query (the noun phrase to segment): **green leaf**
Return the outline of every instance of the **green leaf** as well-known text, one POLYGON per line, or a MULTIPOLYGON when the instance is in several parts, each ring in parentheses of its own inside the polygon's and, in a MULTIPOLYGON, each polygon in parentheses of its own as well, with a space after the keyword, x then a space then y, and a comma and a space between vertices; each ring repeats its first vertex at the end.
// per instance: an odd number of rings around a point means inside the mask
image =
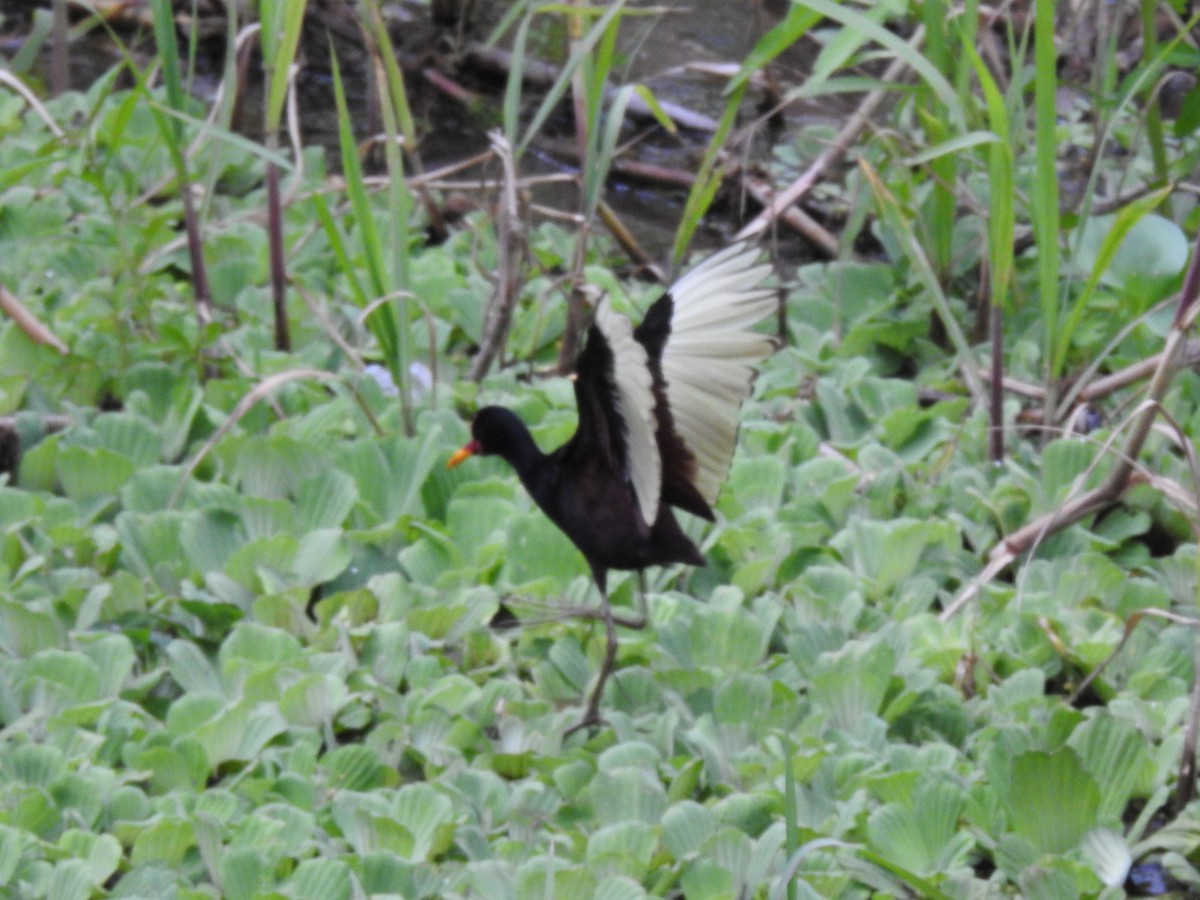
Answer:
POLYGON ((300 900, 350 900, 354 895, 354 886, 350 868, 347 863, 339 859, 324 859, 316 858, 302 861, 288 880, 289 895, 300 900))
POLYGON ((717 825, 716 818, 707 808, 691 800, 684 800, 673 805, 667 809, 662 818, 662 839, 667 851, 678 861, 695 855, 703 843, 716 832, 717 825))
POLYGON ((662 785, 655 776, 639 769, 624 768, 614 771, 599 771, 589 786, 589 793, 598 822, 607 825, 636 821, 658 825, 666 808, 666 797, 662 785))
POLYGON ((733 876, 730 872, 715 861, 702 858, 688 865, 684 871, 681 881, 684 895, 689 900, 725 900, 736 895, 733 876))
POLYGON ((298 489, 296 499, 296 514, 297 526, 303 531, 323 529, 341 529, 359 497, 356 481, 345 472, 335 469, 303 482, 298 489))
POLYGON ((1077 847, 1084 835, 1098 823, 1101 794, 1095 781, 1082 766, 1078 754, 1070 748, 1064 748, 1052 753, 1034 751, 1024 753, 1013 760, 1011 779, 1007 796, 1011 824, 1015 832, 1042 853, 1060 854, 1077 847))
POLYGON ((921 876, 928 876, 963 864, 974 843, 969 833, 960 831, 959 822, 965 803, 962 790, 946 780, 924 782, 916 792, 911 807, 896 803, 884 805, 872 813, 868 822, 868 839, 872 848, 892 862, 921 876))
POLYGON ((74 446, 60 448, 55 458, 55 471, 67 497, 73 500, 80 501, 103 495, 116 495, 135 472, 135 463, 130 458, 103 447, 91 448, 74 446))
POLYGON ((266 437, 249 437, 239 446, 232 475, 246 495, 284 500, 295 493, 306 480, 323 474, 329 465, 321 449, 282 435, 273 435, 266 437))
POLYGON ((1097 814, 1100 822, 1111 826, 1121 822, 1131 798, 1153 764, 1144 734, 1131 722, 1102 710, 1095 710, 1093 715, 1073 732, 1068 743, 1079 755, 1081 764, 1094 779, 1101 792, 1101 803, 1097 814))
POLYGON ((221 696, 224 690, 221 680, 213 666, 193 642, 182 640, 176 640, 167 645, 165 652, 172 677, 187 693, 221 696))
POLYGON ((833 723, 840 728, 851 729, 865 717, 879 714, 895 665, 895 653, 885 644, 868 644, 852 640, 836 653, 822 655, 817 661, 812 677, 810 695, 814 705, 827 711, 833 723))
POLYGON ((153 862, 172 868, 179 866, 185 855, 195 844, 195 833, 192 823, 186 819, 172 818, 163 818, 150 824, 136 836, 130 855, 130 860, 135 866, 153 862))
POLYGON ((1132 217, 1123 219, 1116 215, 1091 217, 1085 222, 1075 262, 1080 271, 1089 275, 1098 271, 1101 283, 1125 289, 1132 289, 1145 282, 1179 277, 1187 261, 1189 250, 1189 241, 1179 225, 1169 219, 1153 213, 1144 213, 1140 218, 1132 217))
POLYGON ((739 88, 750 79, 753 74, 763 68, 779 55, 796 45, 820 20, 820 14, 799 3, 789 5, 785 17, 761 37, 743 61, 739 70, 726 88, 727 92, 739 88))
POLYGON ((332 581, 346 569, 352 558, 350 547, 339 527, 308 532, 301 539, 297 548, 294 566, 294 586, 309 588, 332 581))
POLYGON ((0 883, 11 884, 14 876, 26 850, 35 844, 36 838, 31 834, 25 831, 5 825, 0 825, 0 883))
POLYGON ((622 875, 612 875, 605 878, 597 887, 593 897, 597 900, 641 900, 649 895, 641 885, 632 878, 622 875))
POLYGON ((643 822, 624 822, 603 827, 592 833, 587 840, 587 863, 597 870, 613 870, 638 881, 644 879, 650 871, 651 859, 656 848, 657 836, 655 827, 643 822))
POLYGON ((1088 832, 1081 843, 1083 853, 1096 875, 1107 888, 1117 888, 1123 885, 1128 877, 1133 861, 1130 848, 1124 836, 1113 828, 1101 827, 1088 832))
POLYGON ((1043 508, 1052 509, 1070 496, 1081 494, 1085 487, 1085 483, 1077 483, 1079 477, 1095 464, 1097 452, 1094 446, 1085 440, 1072 438, 1057 440, 1048 445, 1043 452, 1042 472, 1043 508))
POLYGON ((342 680, 330 675, 313 675, 294 682, 284 691, 280 699, 279 710, 291 724, 309 727, 318 727, 328 724, 346 702, 348 694, 342 680))
POLYGON ((92 894, 93 886, 88 876, 86 864, 80 859, 67 859, 59 862, 54 865, 47 889, 47 896, 60 900, 87 900, 92 894))
POLYGON ((454 807, 448 797, 427 784, 411 784, 403 787, 397 792, 391 807, 391 814, 396 822, 404 827, 412 836, 414 842, 410 856, 413 861, 429 860, 444 853, 449 847, 453 839, 455 814, 454 807))
POLYGON ((270 870, 269 858, 261 848, 253 846, 229 846, 221 856, 221 886, 223 895, 231 900, 251 900, 266 883, 270 870))
POLYGON ((236 512, 218 507, 187 512, 180 525, 180 541, 193 568, 202 575, 223 571, 229 559, 246 541, 246 533, 236 512))
POLYGON ((111 834, 95 834, 72 829, 65 832, 58 844, 63 850, 80 859, 84 863, 86 876, 91 886, 95 889, 102 887, 117 870, 122 858, 122 848, 118 840, 111 834))

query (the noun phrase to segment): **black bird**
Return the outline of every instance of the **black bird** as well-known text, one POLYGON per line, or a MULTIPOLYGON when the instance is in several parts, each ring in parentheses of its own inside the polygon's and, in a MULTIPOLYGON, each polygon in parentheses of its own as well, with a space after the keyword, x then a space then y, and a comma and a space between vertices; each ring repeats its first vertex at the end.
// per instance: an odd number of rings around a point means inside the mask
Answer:
MULTIPOLYGON (((638 327, 601 299, 577 362, 574 383, 579 419, 577 430, 568 442, 547 455, 538 448, 524 423, 509 409, 491 406, 479 410, 472 423, 472 439, 447 462, 452 468, 473 454, 500 456, 511 465, 538 506, 569 537, 586 558, 603 597, 599 617, 605 621, 607 642, 604 662, 577 729, 599 723, 599 703, 617 653, 615 621, 607 597, 606 576, 609 569, 642 571, 650 565, 705 564, 701 552, 679 527, 672 506, 713 522, 712 506, 727 475, 736 443, 739 408, 750 393, 756 365, 776 347, 773 338, 748 330, 776 310, 776 290, 760 286, 772 267, 757 263, 758 249, 739 243, 716 254, 679 279, 649 309, 638 327)), ((619 623, 639 628, 645 621, 619 623)))

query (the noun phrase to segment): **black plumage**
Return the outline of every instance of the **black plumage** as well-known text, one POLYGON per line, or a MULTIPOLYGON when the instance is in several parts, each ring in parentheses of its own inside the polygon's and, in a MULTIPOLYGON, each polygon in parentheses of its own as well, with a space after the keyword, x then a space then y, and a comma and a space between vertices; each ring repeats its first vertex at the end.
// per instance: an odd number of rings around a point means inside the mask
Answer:
POLYGON ((712 257, 680 279, 651 306, 637 328, 602 300, 576 363, 574 386, 580 422, 572 438, 548 455, 537 446, 524 423, 509 409, 491 406, 479 410, 472 423, 472 440, 449 460, 452 467, 472 454, 499 455, 511 465, 536 503, 585 556, 603 596, 599 615, 606 623, 606 657, 579 727, 597 724, 600 698, 617 653, 614 620, 607 599, 607 572, 612 569, 641 571, 650 566, 675 564, 702 565, 705 560, 693 541, 684 534, 672 510, 678 509, 713 521, 712 505, 727 474, 736 439, 739 408, 751 390, 755 365, 774 349, 773 339, 748 329, 775 310, 775 291, 760 286, 771 267, 756 262, 757 250, 737 244, 712 257))

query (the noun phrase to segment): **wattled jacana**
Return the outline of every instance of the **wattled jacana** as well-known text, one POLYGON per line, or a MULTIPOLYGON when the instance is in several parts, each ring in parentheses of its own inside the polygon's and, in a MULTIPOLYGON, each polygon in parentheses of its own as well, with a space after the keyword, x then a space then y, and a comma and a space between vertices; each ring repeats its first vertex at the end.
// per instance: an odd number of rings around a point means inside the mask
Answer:
POLYGON ((776 309, 775 290, 759 286, 772 268, 756 262, 758 250, 743 243, 719 252, 679 279, 652 305, 636 329, 604 299, 599 303, 577 363, 574 385, 579 417, 578 429, 567 443, 547 455, 538 448, 524 423, 509 409, 491 406, 479 410, 472 423, 472 439, 448 461, 451 468, 473 454, 500 456, 511 465, 538 506, 574 543, 587 560, 602 595, 601 614, 606 626, 606 656, 580 723, 571 730, 599 723, 599 702, 617 652, 615 622, 607 597, 606 574, 611 569, 641 571, 650 565, 705 564, 698 547, 682 532, 671 507, 713 521, 712 507, 729 468, 736 441, 739 409, 751 390, 755 367, 776 345, 772 338, 749 330, 776 309))

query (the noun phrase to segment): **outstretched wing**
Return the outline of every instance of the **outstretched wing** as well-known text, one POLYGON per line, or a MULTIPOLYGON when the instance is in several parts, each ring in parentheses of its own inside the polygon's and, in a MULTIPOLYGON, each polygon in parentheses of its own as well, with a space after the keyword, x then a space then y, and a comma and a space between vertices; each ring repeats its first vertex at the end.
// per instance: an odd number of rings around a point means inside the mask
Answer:
POLYGON ((643 520, 649 526, 656 521, 662 485, 662 462, 655 436, 653 378, 649 368, 646 348, 636 340, 628 318, 612 310, 606 297, 599 303, 583 349, 576 363, 575 391, 579 414, 579 427, 571 444, 604 458, 609 467, 632 485, 643 520))
MULTIPOLYGON (((757 264, 758 248, 743 242, 724 249, 681 277, 649 310, 633 336, 645 347, 655 376, 660 376, 659 444, 662 456, 670 461, 673 476, 677 471, 685 476, 703 503, 712 506, 727 475, 736 443, 740 406, 750 394, 757 364, 777 347, 774 338, 748 330, 776 311, 776 290, 759 286, 772 270, 768 264, 757 264), (661 409, 663 395, 668 408, 666 416, 661 409)), ((667 502, 711 519, 711 512, 687 496, 691 491, 664 486, 667 502)))

